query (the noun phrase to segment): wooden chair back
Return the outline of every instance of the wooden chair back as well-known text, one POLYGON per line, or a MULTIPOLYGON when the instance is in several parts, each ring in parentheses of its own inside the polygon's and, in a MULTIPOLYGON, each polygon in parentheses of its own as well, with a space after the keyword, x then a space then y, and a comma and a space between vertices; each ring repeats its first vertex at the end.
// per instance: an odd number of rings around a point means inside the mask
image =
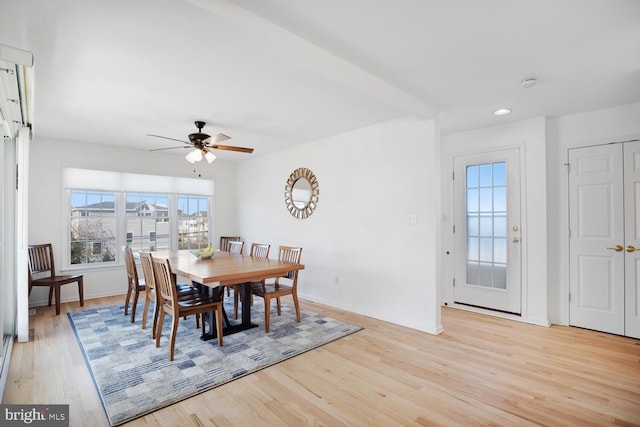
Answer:
POLYGON ((39 274, 46 274, 53 279, 55 276, 55 267, 52 246, 50 243, 44 244, 32 245, 28 246, 29 268, 30 275, 39 274))
POLYGON ((171 268, 169 260, 164 258, 152 258, 155 277, 156 292, 159 304, 167 304, 172 308, 177 307, 177 297, 175 281, 171 268))
POLYGON ((250 250, 250 256, 261 258, 268 258, 269 253, 270 249, 270 244, 252 243, 250 250))
MULTIPOLYGON (((280 246, 279 249, 279 260, 299 264, 301 259, 302 247, 280 246)), ((287 273, 288 274, 281 276, 293 280, 295 285, 297 281, 298 270, 294 270, 287 273)))
POLYGON ((124 247, 125 255, 125 260, 126 268, 128 279, 128 286, 134 291, 140 284, 140 283, 134 258, 132 249, 128 246, 124 247))
POLYGON ((221 236, 220 239, 220 244, 219 249, 222 251, 228 252, 229 250, 229 242, 232 241, 240 241, 242 237, 238 236, 221 236))
POLYGON ((147 252, 141 252, 140 255, 141 264, 143 272, 143 276, 145 281, 145 287, 149 290, 155 290, 155 280, 153 268, 153 259, 151 253, 147 252))
POLYGON ((229 241, 228 244, 228 251, 229 253, 238 254, 242 254, 243 252, 244 242, 240 241, 229 241))

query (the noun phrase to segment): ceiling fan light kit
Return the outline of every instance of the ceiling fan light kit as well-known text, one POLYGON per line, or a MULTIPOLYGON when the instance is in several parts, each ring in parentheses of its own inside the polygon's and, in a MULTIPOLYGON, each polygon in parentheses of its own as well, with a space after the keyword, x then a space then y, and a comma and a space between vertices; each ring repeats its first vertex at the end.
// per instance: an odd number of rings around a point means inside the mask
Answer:
POLYGON ((199 132, 188 135, 189 142, 158 135, 146 134, 149 136, 176 141, 186 144, 185 146, 154 149, 149 151, 156 151, 180 148, 189 148, 193 149, 184 157, 189 163, 194 163, 205 158, 208 163, 212 163, 217 157, 210 151, 213 149, 249 153, 253 153, 253 148, 240 147, 223 145, 219 145, 216 143, 230 139, 230 137, 221 133, 211 136, 202 132, 202 128, 207 124, 203 121, 194 121, 195 125, 199 132))

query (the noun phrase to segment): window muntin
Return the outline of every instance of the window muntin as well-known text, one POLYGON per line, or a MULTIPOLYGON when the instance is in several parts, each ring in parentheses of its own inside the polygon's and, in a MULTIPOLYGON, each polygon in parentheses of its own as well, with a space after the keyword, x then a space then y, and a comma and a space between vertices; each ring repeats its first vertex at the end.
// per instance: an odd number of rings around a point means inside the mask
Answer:
POLYGON ((114 192, 81 190, 72 190, 70 195, 69 240, 69 259, 71 264, 113 263, 116 259, 116 196, 114 192))

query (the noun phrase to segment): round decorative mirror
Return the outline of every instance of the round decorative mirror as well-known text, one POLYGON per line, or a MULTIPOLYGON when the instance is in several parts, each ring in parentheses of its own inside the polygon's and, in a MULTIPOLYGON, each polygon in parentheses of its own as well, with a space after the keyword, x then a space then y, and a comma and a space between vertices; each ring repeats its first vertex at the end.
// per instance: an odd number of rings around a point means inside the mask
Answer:
POLYGON ((319 193, 319 186, 318 181, 313 172, 306 168, 298 168, 288 178, 285 188, 285 205, 293 217, 300 219, 304 219, 311 215, 317 206, 319 193))

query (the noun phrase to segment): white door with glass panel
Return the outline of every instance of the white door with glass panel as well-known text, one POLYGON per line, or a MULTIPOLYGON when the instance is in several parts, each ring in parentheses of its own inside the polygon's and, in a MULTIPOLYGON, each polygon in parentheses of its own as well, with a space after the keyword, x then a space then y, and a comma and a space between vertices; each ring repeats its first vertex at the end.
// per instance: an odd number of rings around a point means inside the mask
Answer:
POLYGON ((519 148, 454 157, 454 251, 455 257, 454 302, 517 314, 521 314, 521 264, 520 183, 519 148))
POLYGON ((570 325, 640 338, 640 305, 638 288, 640 273, 640 190, 640 141, 573 149, 569 150, 570 262, 570 325))

